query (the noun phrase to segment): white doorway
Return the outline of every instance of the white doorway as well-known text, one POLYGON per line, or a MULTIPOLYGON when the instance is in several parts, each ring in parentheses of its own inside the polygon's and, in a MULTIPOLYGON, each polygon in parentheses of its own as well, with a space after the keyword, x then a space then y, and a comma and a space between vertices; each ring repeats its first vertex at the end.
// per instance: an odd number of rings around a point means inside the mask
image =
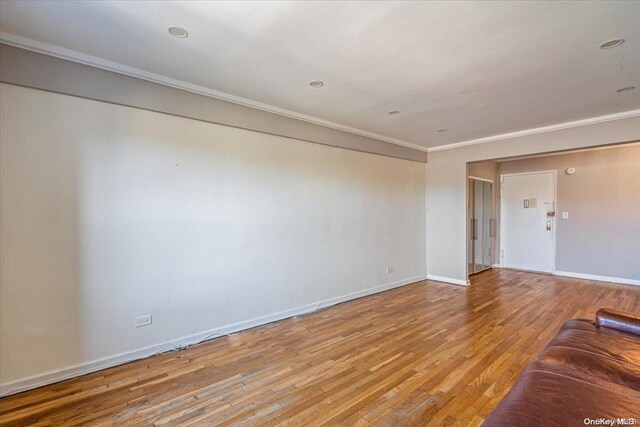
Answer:
POLYGON ((555 273, 555 224, 556 186, 556 171, 540 171, 536 172, 501 175, 500 226, 500 251, 502 267, 538 272, 555 273))

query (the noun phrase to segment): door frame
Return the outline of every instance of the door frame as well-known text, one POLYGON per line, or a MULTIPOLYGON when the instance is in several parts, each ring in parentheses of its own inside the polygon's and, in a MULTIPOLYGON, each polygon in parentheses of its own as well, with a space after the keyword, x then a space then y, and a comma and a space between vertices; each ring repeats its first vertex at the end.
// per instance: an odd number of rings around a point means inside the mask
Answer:
POLYGON ((475 176, 470 175, 469 174, 468 179, 470 179, 487 182, 494 184, 494 180, 490 179, 477 177, 475 176))
MULTIPOLYGON (((553 186, 554 208, 556 213, 557 211, 558 202, 557 197, 557 170, 538 170, 540 171, 535 171, 515 173, 510 173, 500 174, 499 189, 499 196, 500 200, 499 205, 499 217, 498 221, 500 245, 499 262, 499 268, 504 268, 503 261, 503 253, 504 249, 503 245, 505 229, 502 225, 502 217, 504 210, 504 204, 502 195, 503 189, 504 177, 512 176, 533 175, 551 173, 553 178, 553 186)), ((553 220, 552 243, 552 270, 549 274, 555 275, 556 271, 556 246, 557 214, 553 220)))

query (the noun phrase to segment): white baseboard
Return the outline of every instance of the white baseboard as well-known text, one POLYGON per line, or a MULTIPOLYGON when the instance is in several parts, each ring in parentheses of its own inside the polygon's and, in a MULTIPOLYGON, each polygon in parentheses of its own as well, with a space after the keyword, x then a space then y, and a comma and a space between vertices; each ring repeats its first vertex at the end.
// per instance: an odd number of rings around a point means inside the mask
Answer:
POLYGON ((560 276, 570 277, 574 278, 615 283, 640 286, 640 280, 634 279, 622 278, 606 276, 578 273, 573 272, 555 271, 554 274, 560 276))
POLYGON ((68 379, 126 363, 151 356, 162 352, 174 350, 201 342, 206 339, 218 337, 298 315, 305 314, 340 303, 355 299, 425 280, 426 276, 419 276, 391 283, 378 286, 294 308, 236 323, 212 329, 151 346, 107 357, 45 373, 0 384, 0 397, 6 396, 68 379))
POLYGON ((501 264, 493 264, 492 267, 495 268, 501 268, 501 264))
POLYGON ((456 285, 461 286, 469 286, 470 283, 469 280, 463 280, 452 278, 441 276, 434 275, 430 274, 427 274, 427 279, 430 280, 447 283, 456 285))

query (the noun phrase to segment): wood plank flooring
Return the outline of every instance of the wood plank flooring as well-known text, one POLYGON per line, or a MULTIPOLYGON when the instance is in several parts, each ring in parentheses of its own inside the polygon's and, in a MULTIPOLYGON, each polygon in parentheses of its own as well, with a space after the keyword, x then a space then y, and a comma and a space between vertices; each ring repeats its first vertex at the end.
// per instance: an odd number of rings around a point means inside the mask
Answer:
POLYGON ((180 351, 167 353, 9 397, 0 400, 0 424, 4 426, 128 425, 187 426, 218 425, 248 426, 301 425, 461 425, 480 425, 513 383, 526 363, 550 340, 564 320, 576 317, 591 319, 599 306, 640 312, 640 288, 520 272, 494 269, 474 276, 469 288, 429 281, 425 281, 214 340, 180 351))

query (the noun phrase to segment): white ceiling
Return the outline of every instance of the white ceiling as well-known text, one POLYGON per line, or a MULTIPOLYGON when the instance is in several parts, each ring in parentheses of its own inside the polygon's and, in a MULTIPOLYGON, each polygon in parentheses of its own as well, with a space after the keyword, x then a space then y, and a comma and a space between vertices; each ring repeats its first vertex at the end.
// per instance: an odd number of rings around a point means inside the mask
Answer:
POLYGON ((167 78, 176 84, 268 109, 307 116, 425 148, 638 109, 640 105, 640 2, 608 1, 594 2, 438 2, 327 1, 323 2, 122 2, 2 1, 0 8, 2 39, 46 49, 70 57, 160 80, 167 78), (186 39, 172 38, 165 29, 172 25, 185 27, 191 35, 186 39), (604 51, 597 46, 613 38, 626 38, 625 45, 604 51), (326 84, 318 90, 307 86, 310 80, 321 80, 326 84), (619 94, 615 90, 636 85, 639 89, 619 94), (389 109, 402 111, 399 116, 387 116, 389 109))

